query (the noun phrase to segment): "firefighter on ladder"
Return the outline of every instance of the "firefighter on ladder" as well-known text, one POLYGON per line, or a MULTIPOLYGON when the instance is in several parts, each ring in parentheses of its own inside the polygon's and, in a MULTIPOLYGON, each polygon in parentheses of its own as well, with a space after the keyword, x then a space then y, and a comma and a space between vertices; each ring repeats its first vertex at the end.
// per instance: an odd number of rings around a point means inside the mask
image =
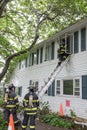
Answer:
POLYGON ((58 56, 59 60, 58 65, 62 65, 61 64, 65 59, 66 61, 66 59, 70 54, 67 53, 66 50, 65 40, 63 38, 63 41, 62 41, 58 50, 58 56))
POLYGON ((37 112, 37 111, 39 104, 38 96, 35 94, 34 89, 35 89, 34 86, 31 85, 29 88, 29 92, 25 95, 23 102, 24 110, 24 117, 22 125, 22 130, 26 130, 26 128, 28 123, 29 117, 30 119, 30 127, 29 125, 30 129, 31 130, 35 130, 35 120, 37 112))
POLYGON ((13 116, 15 126, 16 124, 17 126, 19 122, 20 122, 18 118, 17 117, 17 111, 19 104, 18 98, 15 92, 15 86, 12 84, 7 87, 9 88, 6 88, 4 99, 4 118, 8 123, 9 121, 10 114, 14 115, 13 116))

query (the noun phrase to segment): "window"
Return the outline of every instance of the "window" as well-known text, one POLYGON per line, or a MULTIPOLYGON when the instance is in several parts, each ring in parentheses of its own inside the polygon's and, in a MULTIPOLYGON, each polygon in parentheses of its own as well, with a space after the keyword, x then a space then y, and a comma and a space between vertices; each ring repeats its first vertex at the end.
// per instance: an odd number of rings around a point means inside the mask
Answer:
POLYGON ((35 81, 34 84, 36 90, 37 92, 39 88, 38 81, 35 81))
POLYGON ((35 91, 38 91, 39 87, 39 81, 31 80, 29 81, 29 85, 33 85, 35 87, 35 91))
POLYGON ((82 28, 84 29, 81 29, 81 51, 85 51, 86 49, 86 28, 82 28))
POLYGON ((43 59, 43 48, 41 48, 40 51, 40 63, 42 63, 43 59))
POLYGON ((25 59, 24 60, 19 62, 19 69, 21 69, 27 67, 27 58, 25 59))
POLYGON ((22 94, 22 87, 19 87, 18 90, 18 94, 21 98, 22 94))
POLYGON ((60 94, 60 80, 57 80, 56 84, 57 82, 56 87, 56 94, 60 94))
POLYGON ((46 45, 45 52, 45 61, 52 59, 51 58, 51 48, 49 44, 47 47, 46 45))
POLYGON ((75 83, 74 90, 74 95, 79 96, 80 94, 80 83, 79 79, 75 79, 75 83))
POLYGON ((35 51, 34 56, 34 64, 37 64, 37 53, 35 51))
POLYGON ((66 40, 66 53, 71 53, 71 43, 72 45, 71 40, 71 36, 68 36, 66 40))
POLYGON ((78 31, 76 32, 74 32, 74 53, 78 53, 78 31))
POLYGON ((19 69, 21 69, 21 60, 19 63, 19 69))
POLYGON ((25 68, 26 62, 26 60, 23 60, 21 63, 21 68, 25 68))
POLYGON ((38 51, 33 52, 30 58, 32 65, 40 63, 39 62, 39 49, 36 50, 38 51))
POLYGON ((25 60, 25 67, 27 67, 27 57, 25 60))
POLYGON ((73 80, 64 80, 63 83, 63 94, 68 95, 73 95, 73 80))
POLYGON ((51 44, 51 58, 53 61, 54 57, 55 47, 55 43, 53 41, 51 44))
POLYGON ((34 63, 34 53, 32 53, 32 66, 34 63))
POLYGON ((49 87, 48 90, 48 96, 55 96, 55 79, 49 87))
POLYGON ((73 79, 69 80, 63 80, 63 94, 68 95, 80 96, 80 79, 73 79))
POLYGON ((61 46, 63 44, 65 44, 65 38, 60 38, 60 42, 61 46))
POLYGON ((28 59, 29 63, 29 66, 33 65, 32 64, 32 54, 29 54, 29 61, 28 59))
POLYGON ((33 53, 32 54, 32 65, 37 64, 37 53, 35 52, 33 53))
POLYGON ((36 64, 40 63, 39 62, 39 49, 37 49, 37 54, 36 58, 37 58, 36 64))

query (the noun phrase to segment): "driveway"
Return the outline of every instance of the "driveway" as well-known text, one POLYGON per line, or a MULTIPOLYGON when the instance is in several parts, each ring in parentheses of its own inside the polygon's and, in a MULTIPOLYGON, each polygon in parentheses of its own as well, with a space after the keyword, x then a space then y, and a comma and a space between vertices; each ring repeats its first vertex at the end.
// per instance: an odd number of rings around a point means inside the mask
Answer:
MULTIPOLYGON (((34 130, 70 130, 68 129, 55 127, 48 124, 42 123, 40 121, 36 121, 36 129, 34 130)), ((29 127, 27 127, 27 130, 29 130, 29 127)))

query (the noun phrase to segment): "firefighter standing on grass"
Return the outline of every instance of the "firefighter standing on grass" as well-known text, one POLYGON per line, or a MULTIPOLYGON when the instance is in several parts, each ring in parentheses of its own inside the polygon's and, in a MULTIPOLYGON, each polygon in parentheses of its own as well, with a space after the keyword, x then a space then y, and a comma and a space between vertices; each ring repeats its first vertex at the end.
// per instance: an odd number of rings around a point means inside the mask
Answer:
POLYGON ((18 125, 19 121, 19 119, 17 117, 17 112, 16 112, 18 108, 19 104, 18 98, 16 94, 15 93, 15 86, 12 84, 8 86, 8 89, 7 87, 5 91, 4 102, 4 118, 8 123, 9 121, 10 114, 14 115, 13 116, 15 126, 16 125, 18 125))
POLYGON ((31 130, 35 130, 35 120, 37 112, 37 111, 39 104, 38 96, 34 93, 34 86, 30 86, 29 88, 29 92, 25 95, 23 102, 24 110, 24 117, 22 125, 22 130, 26 130, 26 128, 28 123, 29 117, 30 119, 30 127, 29 125, 30 129, 31 130))

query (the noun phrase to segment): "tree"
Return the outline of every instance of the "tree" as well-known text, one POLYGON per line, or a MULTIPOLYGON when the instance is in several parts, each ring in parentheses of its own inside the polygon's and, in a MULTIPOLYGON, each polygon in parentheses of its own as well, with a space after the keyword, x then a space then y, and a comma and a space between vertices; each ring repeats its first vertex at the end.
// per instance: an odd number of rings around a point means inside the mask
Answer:
POLYGON ((10 64, 14 61, 15 57, 20 57, 22 56, 33 48, 36 43, 37 42, 41 40, 50 36, 56 32, 57 32, 71 23, 86 16, 87 11, 86 6, 87 8, 87 4, 86 0, 62 0, 64 1, 58 0, 43 0, 45 1, 39 0, 13 0, 15 1, 7 0, 1 0, 0 3, 0 31, 1 29, 0 35, 1 39, 0 40, 1 57, 0 65, 2 68, 2 70, 0 74, 0 81, 1 81, 8 71, 9 67, 10 64))

